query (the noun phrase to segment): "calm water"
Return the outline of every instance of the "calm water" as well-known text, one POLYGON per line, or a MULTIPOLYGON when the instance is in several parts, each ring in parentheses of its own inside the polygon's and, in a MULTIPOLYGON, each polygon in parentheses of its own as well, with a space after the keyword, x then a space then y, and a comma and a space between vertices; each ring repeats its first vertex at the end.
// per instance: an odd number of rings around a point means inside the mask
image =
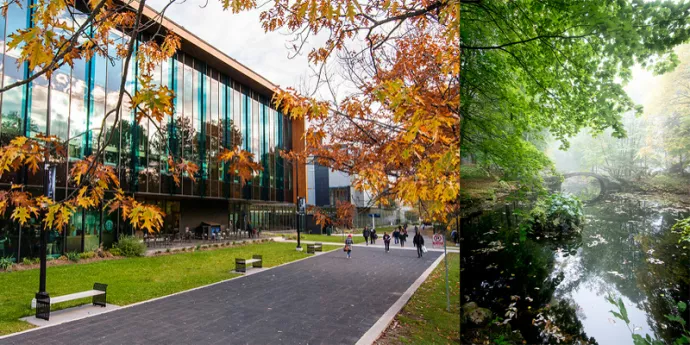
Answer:
POLYGON ((464 221, 462 228, 462 286, 463 302, 473 301, 503 318, 513 305, 515 314, 510 322, 513 330, 518 329, 528 343, 555 343, 559 336, 565 336, 565 343, 581 340, 602 344, 633 344, 631 334, 624 322, 613 317, 609 312, 613 306, 604 299, 610 295, 622 298, 631 321, 630 328, 640 335, 649 334, 670 343, 681 333, 677 325, 667 321, 663 315, 672 313, 674 301, 690 299, 690 261, 687 249, 678 244, 678 235, 669 230, 677 219, 690 215, 690 210, 639 196, 612 196, 585 208, 587 221, 581 235, 567 240, 529 236, 521 238, 509 210, 503 209, 464 221), (543 317, 559 329, 532 322, 543 317))

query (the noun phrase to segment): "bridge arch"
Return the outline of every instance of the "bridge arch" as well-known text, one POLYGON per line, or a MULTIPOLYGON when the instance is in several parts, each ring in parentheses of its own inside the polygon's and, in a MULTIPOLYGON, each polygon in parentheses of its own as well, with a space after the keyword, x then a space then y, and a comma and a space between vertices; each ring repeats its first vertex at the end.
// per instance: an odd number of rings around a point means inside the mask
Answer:
MULTIPOLYGON (((595 173, 587 172, 572 172, 563 174, 563 180, 573 177, 591 177, 597 179, 600 185, 600 191, 598 196, 590 200, 590 202, 598 200, 608 193, 610 182, 608 178, 604 176, 595 173)), ((550 188, 551 189, 560 191, 562 183, 559 178, 553 178, 546 181, 550 188)))

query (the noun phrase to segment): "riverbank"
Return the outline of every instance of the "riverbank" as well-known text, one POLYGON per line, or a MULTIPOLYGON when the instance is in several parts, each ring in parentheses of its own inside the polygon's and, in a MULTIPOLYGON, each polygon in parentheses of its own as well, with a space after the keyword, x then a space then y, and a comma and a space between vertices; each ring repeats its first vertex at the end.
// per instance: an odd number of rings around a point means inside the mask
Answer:
POLYGON ((497 205, 503 202, 510 194, 516 190, 515 183, 507 182, 495 176, 490 175, 480 168, 473 165, 465 164, 461 169, 460 193, 461 217, 463 218, 489 210, 493 209, 497 205))

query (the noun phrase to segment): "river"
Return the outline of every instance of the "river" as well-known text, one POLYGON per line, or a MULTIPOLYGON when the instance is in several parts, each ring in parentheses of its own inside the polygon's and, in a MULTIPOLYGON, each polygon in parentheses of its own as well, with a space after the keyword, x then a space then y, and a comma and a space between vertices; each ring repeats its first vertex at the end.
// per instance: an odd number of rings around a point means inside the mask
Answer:
POLYGON ((689 302, 690 296, 690 262, 687 245, 678 244, 679 235, 670 230, 676 220, 690 215, 688 208, 665 202, 662 198, 628 194, 617 194, 585 206, 586 221, 580 236, 565 240, 520 234, 511 208, 501 208, 463 221, 461 249, 461 286, 463 303, 473 302, 492 311, 492 322, 483 328, 463 322, 463 342, 485 339, 495 344, 519 335, 528 343, 564 343, 633 344, 632 332, 671 344, 681 333, 680 325, 667 320, 663 315, 674 314, 677 301, 689 302), (628 325, 608 311, 617 309, 606 300, 607 295, 622 300, 630 321, 628 325))

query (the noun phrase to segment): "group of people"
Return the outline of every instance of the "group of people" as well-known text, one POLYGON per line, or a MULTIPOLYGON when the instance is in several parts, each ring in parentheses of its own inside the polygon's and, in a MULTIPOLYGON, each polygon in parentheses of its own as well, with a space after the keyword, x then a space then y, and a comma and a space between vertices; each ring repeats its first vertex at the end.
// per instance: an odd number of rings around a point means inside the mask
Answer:
MULTIPOLYGON (((393 237, 395 245, 399 243, 403 248, 408 237, 407 224, 403 224, 405 225, 396 227, 391 236, 386 232, 384 232, 383 239, 385 247, 385 252, 390 252, 390 245, 391 237, 393 237)), ((422 257, 425 250, 424 243, 424 239, 416 225, 414 228, 415 234, 413 238, 413 244, 417 249, 418 257, 422 257)), ((378 237, 376 233, 376 229, 365 226, 362 232, 366 245, 372 244, 373 245, 378 237)), ((344 250, 347 254, 347 258, 351 258, 351 253, 354 242, 350 233, 345 241, 345 245, 344 250)))

